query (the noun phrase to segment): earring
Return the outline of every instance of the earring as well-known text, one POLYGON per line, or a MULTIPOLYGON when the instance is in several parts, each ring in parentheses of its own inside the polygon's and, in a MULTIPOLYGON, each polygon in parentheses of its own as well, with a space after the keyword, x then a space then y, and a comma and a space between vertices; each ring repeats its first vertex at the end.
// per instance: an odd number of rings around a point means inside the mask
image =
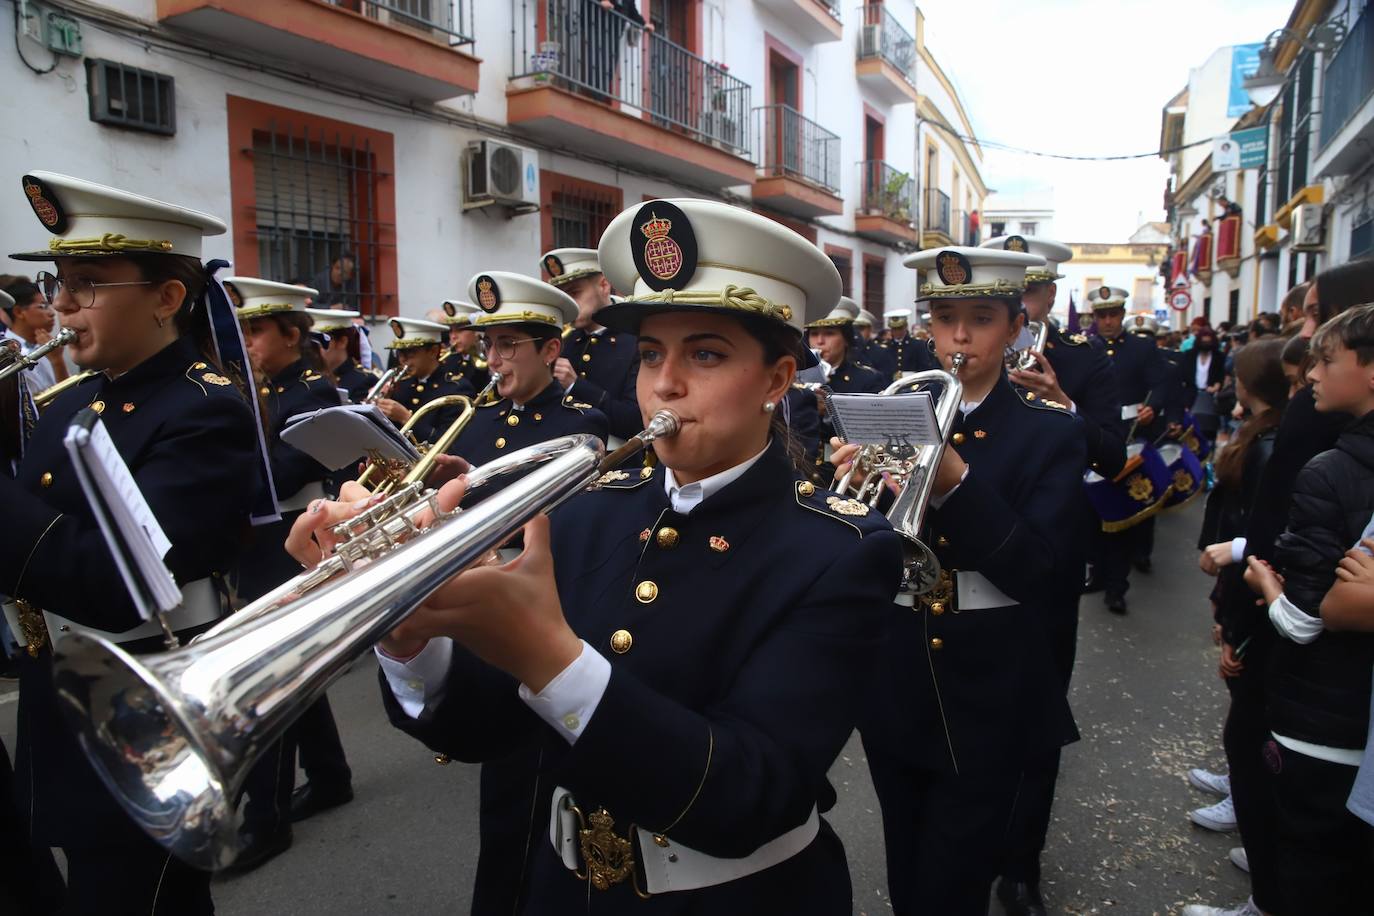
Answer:
POLYGON ((776 406, 774 402, 764 402, 762 406, 764 413, 770 414, 774 412, 776 406))
POLYGON ((160 328, 164 327, 164 319, 160 316, 156 317, 157 326, 160 328))

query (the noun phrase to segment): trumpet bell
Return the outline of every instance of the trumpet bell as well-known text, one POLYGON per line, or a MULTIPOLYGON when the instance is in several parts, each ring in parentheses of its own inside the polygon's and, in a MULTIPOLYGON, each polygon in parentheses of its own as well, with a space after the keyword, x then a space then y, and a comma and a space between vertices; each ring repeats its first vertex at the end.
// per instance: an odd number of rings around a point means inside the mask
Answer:
POLYGON ((239 792, 253 763, 326 688, 451 577, 479 561, 534 517, 582 491, 599 476, 605 447, 591 435, 572 435, 531 446, 476 469, 469 475, 469 492, 516 473, 524 475, 469 509, 440 515, 435 523, 401 542, 383 538, 365 561, 294 596, 290 587, 274 591, 184 647, 152 655, 134 656, 100 636, 77 632, 64 639, 54 661, 54 680, 62 711, 99 776, 125 811, 158 843, 190 865, 210 871, 227 867, 239 853, 239 792))

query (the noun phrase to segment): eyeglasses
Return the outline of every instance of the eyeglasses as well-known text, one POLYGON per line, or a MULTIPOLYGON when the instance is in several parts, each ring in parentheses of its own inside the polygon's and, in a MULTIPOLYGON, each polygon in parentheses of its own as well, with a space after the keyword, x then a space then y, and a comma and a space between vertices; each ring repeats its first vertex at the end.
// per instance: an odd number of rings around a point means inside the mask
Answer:
POLYGON ((483 357, 488 357, 493 350, 501 359, 506 360, 514 358, 517 345, 526 342, 536 342, 539 338, 503 338, 495 342, 482 338, 479 342, 479 349, 483 357))
POLYGON ((66 278, 58 277, 48 272, 44 271, 37 274, 36 281, 47 303, 55 306, 57 298, 64 290, 79 310, 93 308, 97 289, 102 288, 152 285, 152 281, 94 282, 81 277, 66 278))

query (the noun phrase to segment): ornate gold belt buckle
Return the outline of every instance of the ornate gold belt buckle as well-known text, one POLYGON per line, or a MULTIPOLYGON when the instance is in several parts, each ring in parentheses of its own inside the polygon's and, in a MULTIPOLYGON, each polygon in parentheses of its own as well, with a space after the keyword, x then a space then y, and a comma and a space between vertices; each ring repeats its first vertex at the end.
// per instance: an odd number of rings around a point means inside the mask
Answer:
POLYGON ((588 880, 597 891, 604 891, 631 878, 636 895, 646 900, 650 896, 639 888, 636 873, 636 862, 632 840, 616 834, 614 819, 604 807, 599 807, 584 819, 581 810, 575 805, 570 808, 577 816, 579 823, 579 848, 585 871, 575 873, 578 880, 588 880))
POLYGON ((32 657, 37 657, 42 648, 47 644, 49 636, 45 620, 42 611, 23 599, 13 599, 18 611, 18 620, 28 654, 32 657))

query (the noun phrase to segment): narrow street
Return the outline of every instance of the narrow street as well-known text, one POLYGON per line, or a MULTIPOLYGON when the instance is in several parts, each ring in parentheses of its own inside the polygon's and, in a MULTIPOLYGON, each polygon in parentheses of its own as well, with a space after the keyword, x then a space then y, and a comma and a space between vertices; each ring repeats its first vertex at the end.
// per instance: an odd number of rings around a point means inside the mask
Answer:
MULTIPOLYGON (((1220 731, 1227 693, 1216 675, 1216 652, 1209 639, 1208 580, 1196 569, 1193 541, 1202 509, 1200 503, 1159 519, 1154 573, 1133 575, 1130 615, 1120 619, 1106 613, 1097 594, 1083 598, 1074 707, 1084 739, 1066 751, 1045 869, 1044 891, 1053 913, 1135 916, 1176 913, 1187 902, 1229 903, 1245 898, 1247 883, 1225 856, 1239 838, 1208 833, 1189 824, 1187 810, 1213 801, 1187 786, 1184 773, 1192 765, 1221 766, 1220 731)), ((424 749, 387 726, 377 694, 375 664, 365 659, 331 690, 331 699, 354 773, 355 802, 297 825, 293 849, 254 873, 215 883, 217 911, 224 916, 358 913, 465 914, 476 860, 477 769, 461 765, 438 766, 424 749)), ((857 914, 887 913, 881 822, 857 737, 831 771, 841 800, 829 816, 849 850, 857 914)), ((13 683, 0 689, 0 733, 13 749, 15 708, 13 683)))

